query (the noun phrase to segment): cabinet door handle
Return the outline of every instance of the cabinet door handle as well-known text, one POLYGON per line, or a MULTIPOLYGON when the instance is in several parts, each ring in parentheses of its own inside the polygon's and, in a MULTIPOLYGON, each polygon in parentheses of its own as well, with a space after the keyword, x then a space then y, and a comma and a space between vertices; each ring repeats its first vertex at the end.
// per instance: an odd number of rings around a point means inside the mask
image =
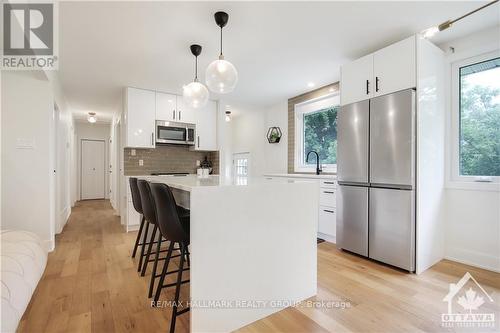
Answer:
POLYGON ((330 213, 334 213, 334 211, 332 210, 322 210, 325 212, 330 213))
POLYGON ((172 117, 174 121, 175 119, 175 110, 171 111, 173 112, 173 117, 172 117))
POLYGON ((376 92, 380 91, 379 90, 379 77, 376 77, 376 92))
POLYGON ((197 136, 197 143, 198 149, 200 146, 200 138, 201 137, 197 136))
POLYGON ((369 80, 366 80, 366 93, 368 96, 369 92, 369 80))
POLYGON ((152 132, 151 137, 151 145, 154 145, 154 132, 152 132))
POLYGON ((334 182, 325 181, 324 183, 327 184, 332 184, 333 186, 334 182))
POLYGON ((181 110, 179 110, 178 113, 179 120, 181 120, 181 110))
POLYGON ((330 194, 334 194, 334 192, 332 191, 325 191, 322 193, 330 194))

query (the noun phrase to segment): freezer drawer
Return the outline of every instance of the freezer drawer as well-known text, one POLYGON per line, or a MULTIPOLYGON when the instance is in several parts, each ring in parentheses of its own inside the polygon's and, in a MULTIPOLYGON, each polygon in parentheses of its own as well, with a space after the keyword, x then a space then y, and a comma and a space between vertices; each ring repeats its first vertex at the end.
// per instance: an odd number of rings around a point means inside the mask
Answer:
POLYGON ((364 183, 368 183, 368 161, 370 106, 369 100, 363 101, 343 106, 338 115, 337 124, 338 154, 337 161, 338 181, 364 183))
POLYGON ((339 185, 337 193, 337 247, 362 255, 368 256, 368 187, 362 187, 339 185))
POLYGON ((414 185, 415 145, 415 95, 413 89, 408 89, 400 92, 373 98, 370 103, 370 184, 381 184, 394 186, 403 185, 410 186, 414 185))
POLYGON ((410 190, 398 190, 392 189, 370 188, 369 195, 370 206, 369 211, 369 257, 382 262, 411 271, 415 271, 415 220, 414 191, 410 190))

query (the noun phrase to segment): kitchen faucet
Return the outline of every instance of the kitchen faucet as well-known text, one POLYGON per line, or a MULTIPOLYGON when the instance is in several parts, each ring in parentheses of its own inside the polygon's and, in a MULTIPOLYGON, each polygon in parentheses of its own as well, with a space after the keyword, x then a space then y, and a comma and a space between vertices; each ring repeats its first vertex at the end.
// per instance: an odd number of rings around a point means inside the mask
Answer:
POLYGON ((313 153, 316 155, 316 175, 319 175, 322 170, 321 170, 319 162, 320 162, 319 155, 316 151, 309 151, 306 158, 306 163, 308 162, 309 156, 312 152, 313 153))

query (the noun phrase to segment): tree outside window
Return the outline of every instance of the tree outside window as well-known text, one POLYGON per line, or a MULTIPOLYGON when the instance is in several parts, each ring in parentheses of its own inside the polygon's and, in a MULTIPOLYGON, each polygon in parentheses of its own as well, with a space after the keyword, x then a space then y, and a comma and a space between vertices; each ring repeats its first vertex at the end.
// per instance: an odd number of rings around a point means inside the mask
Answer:
POLYGON ((460 110, 459 135, 459 174, 465 176, 500 176, 500 57, 490 60, 459 68, 460 110))
MULTIPOLYGON (((304 164, 305 162, 307 153, 310 151, 317 151, 321 159, 321 163, 324 164, 333 165, 337 164, 337 115, 339 107, 337 106, 303 114, 304 134, 303 136, 304 140, 303 148, 304 146, 304 164)), ((317 162, 311 158, 307 164, 314 164, 317 162)))

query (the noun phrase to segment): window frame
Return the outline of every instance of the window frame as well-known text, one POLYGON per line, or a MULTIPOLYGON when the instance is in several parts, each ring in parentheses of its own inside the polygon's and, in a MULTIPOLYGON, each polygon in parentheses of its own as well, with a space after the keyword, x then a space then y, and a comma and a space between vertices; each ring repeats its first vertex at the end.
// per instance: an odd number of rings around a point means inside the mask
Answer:
MULTIPOLYGON (((304 130, 303 115, 305 114, 317 112, 331 107, 340 106, 340 93, 337 92, 306 101, 294 105, 295 131, 295 135, 294 168, 294 172, 316 173, 316 166, 314 165, 305 164, 304 157, 304 130)), ((337 173, 337 164, 321 164, 320 160, 320 165, 322 168, 322 172, 327 173, 337 173)))
POLYGON ((494 59, 500 57, 500 50, 495 51, 459 60, 451 63, 451 82, 450 86, 451 92, 451 138, 450 174, 448 187, 455 188, 473 189, 482 190, 500 190, 500 176, 486 176, 491 180, 486 182, 482 176, 468 176, 460 175, 460 128, 461 122, 460 99, 461 95, 460 82, 460 68, 494 59))

